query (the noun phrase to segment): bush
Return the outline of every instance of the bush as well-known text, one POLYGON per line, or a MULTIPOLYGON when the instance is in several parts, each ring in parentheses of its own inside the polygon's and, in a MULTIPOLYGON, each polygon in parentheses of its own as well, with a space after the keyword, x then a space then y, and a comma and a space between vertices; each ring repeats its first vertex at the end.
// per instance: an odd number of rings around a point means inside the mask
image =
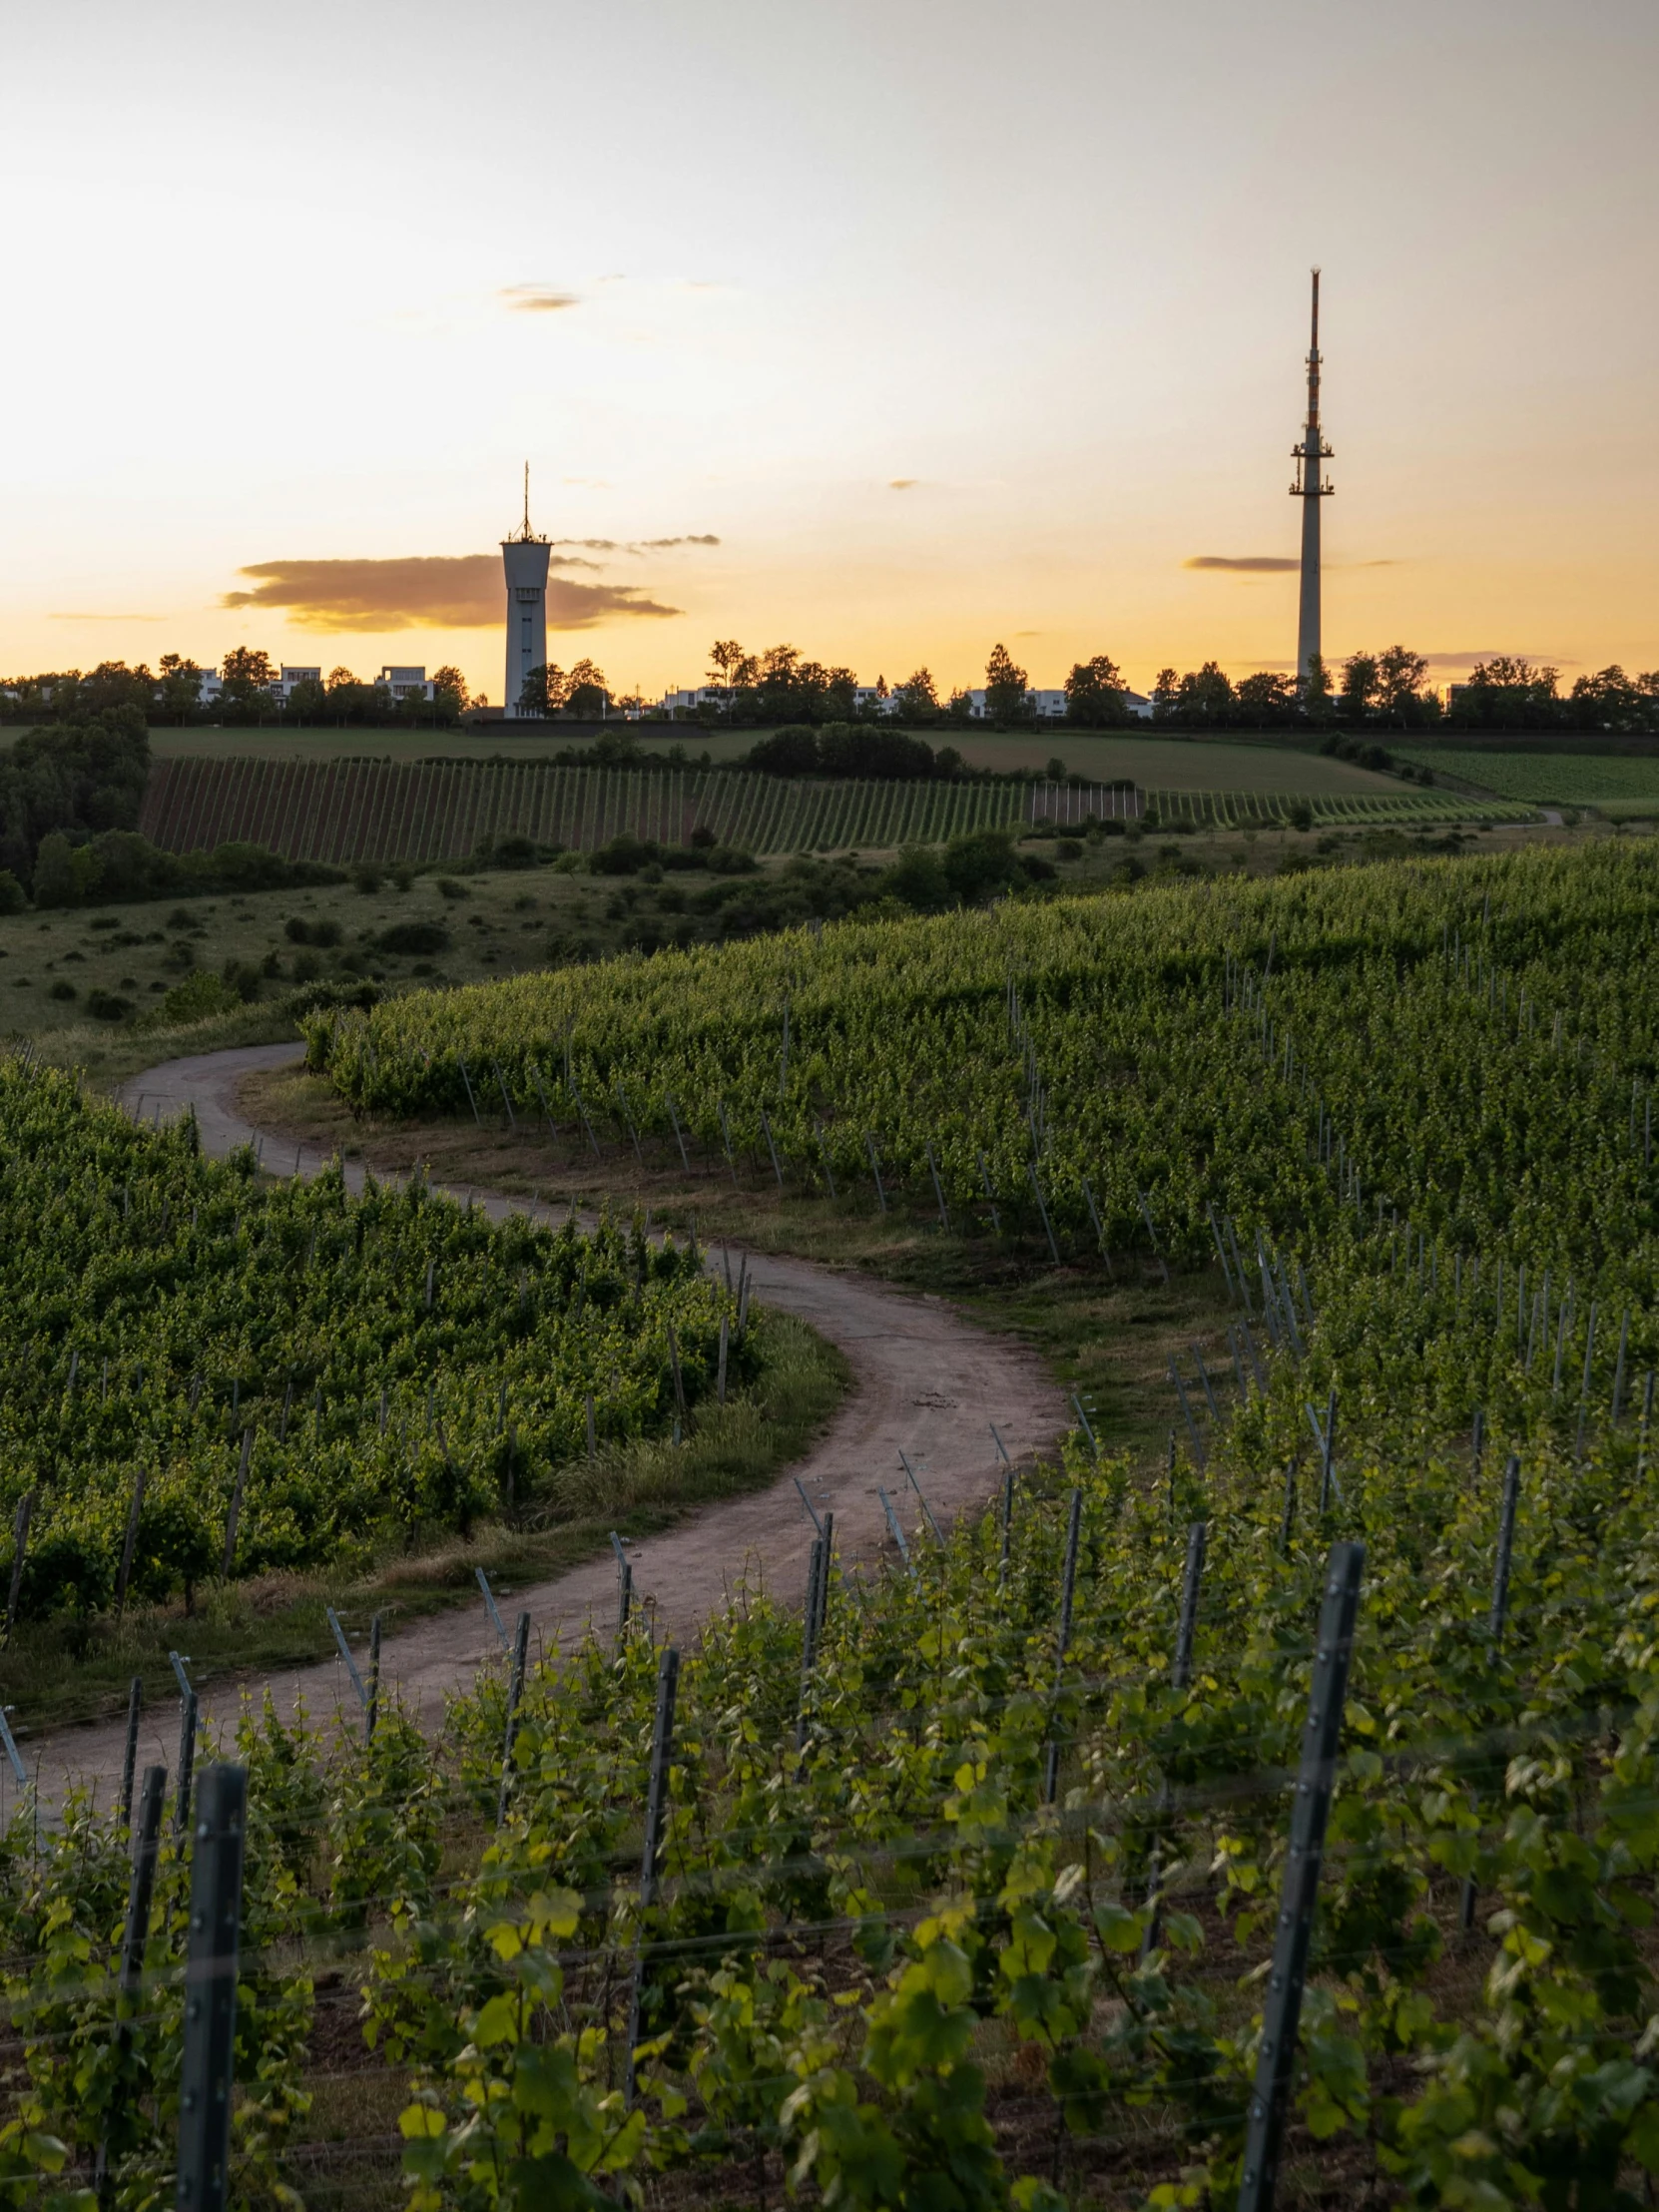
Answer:
POLYGON ((86 1003, 87 1011, 96 1019, 109 1022, 125 1021, 134 1011, 132 1002, 119 994, 96 988, 89 992, 86 1003))
POLYGON ((847 724, 829 724, 821 733, 818 745, 820 771, 828 776, 881 780, 920 780, 932 777, 935 767, 932 750, 924 740, 893 729, 847 724))
POLYGON ((1026 870, 1015 850, 1012 834, 1002 830, 986 830, 953 839, 944 850, 941 863, 943 875, 953 896, 964 903, 973 904, 1023 879, 1026 870))
POLYGON ((451 940, 447 929, 438 922, 411 920, 394 924, 380 932, 375 942, 383 953, 421 955, 440 952, 448 948, 451 940))
POLYGON ((462 900, 471 896, 468 887, 455 878, 446 875, 436 878, 436 887, 442 897, 449 900, 462 900))
POLYGON ((478 856, 485 864, 504 869, 520 869, 535 866, 542 856, 541 848, 528 836, 512 835, 484 844, 478 856))
POLYGON ((818 735, 811 727, 791 726, 779 730, 750 749, 746 765, 762 772, 784 777, 807 776, 817 773, 820 765, 818 735))
POLYGON ((58 980, 51 985, 49 995, 55 1000, 72 1002, 78 995, 76 987, 66 980, 58 980))
POLYGON ((368 862, 359 862, 352 869, 351 878, 355 887, 359 892, 372 895, 378 893, 382 882, 382 871, 375 865, 368 862))
POLYGON ((902 849, 895 865, 879 880, 880 893, 896 899, 918 912, 928 913, 941 911, 952 903, 952 887, 937 851, 923 846, 909 846, 902 849))
POLYGON ((237 993, 219 977, 205 970, 197 970, 167 992, 157 1010, 156 1019, 169 1025, 189 1024, 231 1011, 240 1003, 237 993))
POLYGON ((309 920, 301 916, 289 916, 284 924, 284 933, 290 942, 327 948, 339 945, 342 935, 341 924, 330 918, 309 920))
POLYGON ((25 893, 15 874, 8 868, 0 868, 0 915, 14 914, 23 910, 27 902, 25 893))
POLYGON ((656 855, 655 846, 643 841, 630 831, 622 831, 589 855, 589 867, 593 872, 606 875, 621 875, 639 873, 656 855))
POLYGON ((224 964, 221 973, 224 982, 240 1002, 251 1003, 260 998, 262 983, 260 969, 254 963, 228 958, 224 964))

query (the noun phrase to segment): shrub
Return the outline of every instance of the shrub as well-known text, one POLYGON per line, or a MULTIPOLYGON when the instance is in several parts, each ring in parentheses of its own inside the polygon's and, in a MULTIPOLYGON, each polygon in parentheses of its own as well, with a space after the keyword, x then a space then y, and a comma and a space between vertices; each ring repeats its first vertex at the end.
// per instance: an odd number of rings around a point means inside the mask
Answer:
POLYGON ((448 948, 450 939, 447 929, 439 922, 411 920, 394 924, 380 932, 376 940, 379 949, 384 953, 423 955, 442 951, 448 948))
POLYGON ((289 916, 284 925, 284 933, 290 942, 327 948, 339 945, 342 937, 342 926, 332 918, 308 919, 300 916, 289 916))
POLYGON ((157 1019, 169 1024, 189 1024, 230 1011, 240 1002, 237 995, 225 981, 206 970, 197 970, 166 992, 157 1013, 157 1019))
POLYGON ((1022 879, 1025 871, 1009 832, 988 829, 952 840, 945 848, 941 862, 942 872, 952 896, 970 905, 1022 879))
POLYGON ((26 904, 26 895, 21 884, 10 868, 0 868, 0 915, 14 914, 23 910, 26 904))
POLYGON ((436 878, 436 887, 443 898, 450 900, 459 900, 471 897, 468 887, 455 878, 446 875, 436 878))
POLYGON ((74 984, 66 980, 58 980, 51 985, 49 994, 54 1000, 71 1001, 77 997, 77 990, 74 984))
POLYGON ((820 766, 818 734, 808 726, 791 726, 780 729, 751 748, 746 765, 764 773, 788 777, 814 775, 820 766))
POLYGON ((261 994, 262 977, 258 965, 228 957, 221 971, 223 980, 240 1002, 249 1003, 258 999, 261 994))
POLYGON ((377 865, 367 862, 358 862, 351 871, 353 884, 358 891, 365 894, 375 894, 381 889, 382 873, 377 865))
POLYGON ((928 913, 942 910, 952 902, 952 888, 939 855, 929 847, 910 846, 902 849, 897 861, 881 880, 880 891, 919 912, 928 913))
POLYGON ((819 737, 818 755, 821 772, 830 776, 898 781, 927 779, 934 774, 935 764, 932 749, 925 741, 897 730, 846 724, 828 724, 819 737))
POLYGON ((86 1003, 87 1011, 96 1019, 109 1022, 126 1020, 133 1013, 133 1004, 129 999, 116 993, 95 988, 89 992, 86 1003))

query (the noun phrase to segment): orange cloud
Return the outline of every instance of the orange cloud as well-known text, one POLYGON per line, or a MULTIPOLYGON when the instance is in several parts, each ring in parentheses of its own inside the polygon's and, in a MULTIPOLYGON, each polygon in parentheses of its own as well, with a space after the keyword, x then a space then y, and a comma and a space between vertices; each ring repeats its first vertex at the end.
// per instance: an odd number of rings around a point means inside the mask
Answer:
MULTIPOLYGON (((333 632, 383 632, 414 628, 490 628, 503 621, 504 589, 499 557, 483 553, 473 556, 271 561, 244 567, 239 573, 254 580, 254 588, 224 594, 222 606, 279 612, 298 627, 333 632)), ((653 600, 636 587, 581 583, 554 575, 547 586, 547 618, 550 629, 581 630, 621 616, 667 618, 683 612, 653 600)))
POLYGON ((1189 570, 1217 570, 1235 572, 1275 572, 1294 571, 1300 568, 1300 560, 1293 557, 1263 556, 1249 556, 1237 557, 1208 555, 1189 557, 1182 565, 1189 570))
POLYGON ((545 313, 565 310, 581 303, 580 295, 545 284, 526 283, 502 288, 497 295, 512 312, 545 313))

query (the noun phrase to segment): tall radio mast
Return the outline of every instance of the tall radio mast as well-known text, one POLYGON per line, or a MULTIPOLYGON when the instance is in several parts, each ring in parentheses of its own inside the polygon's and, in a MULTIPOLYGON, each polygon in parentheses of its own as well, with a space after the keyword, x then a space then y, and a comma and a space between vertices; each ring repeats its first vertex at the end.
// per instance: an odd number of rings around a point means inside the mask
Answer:
POLYGON ((1321 462, 1333 456, 1333 449, 1324 439, 1320 425, 1320 394, 1319 307, 1320 270, 1312 270, 1312 334, 1308 357, 1308 402, 1303 441, 1292 449, 1298 469, 1290 494, 1303 500, 1297 671, 1299 685, 1307 686, 1312 661, 1322 657, 1321 601, 1321 501, 1334 493, 1334 486, 1321 476, 1321 462))

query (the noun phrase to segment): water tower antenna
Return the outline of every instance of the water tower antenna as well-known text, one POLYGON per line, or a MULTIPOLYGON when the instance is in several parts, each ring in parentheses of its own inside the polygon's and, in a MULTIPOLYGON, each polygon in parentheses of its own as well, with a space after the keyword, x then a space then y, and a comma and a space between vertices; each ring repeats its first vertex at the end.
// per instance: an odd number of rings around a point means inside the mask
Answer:
POLYGON ((1299 685, 1307 686, 1312 661, 1322 658, 1321 598, 1321 503, 1335 488, 1321 473, 1321 462, 1334 456, 1333 449, 1324 439, 1320 424, 1320 392, 1319 307, 1320 270, 1312 270, 1311 346, 1307 357, 1308 377, 1307 413, 1303 441, 1292 449, 1298 472, 1290 493, 1303 501, 1297 672, 1299 685))

